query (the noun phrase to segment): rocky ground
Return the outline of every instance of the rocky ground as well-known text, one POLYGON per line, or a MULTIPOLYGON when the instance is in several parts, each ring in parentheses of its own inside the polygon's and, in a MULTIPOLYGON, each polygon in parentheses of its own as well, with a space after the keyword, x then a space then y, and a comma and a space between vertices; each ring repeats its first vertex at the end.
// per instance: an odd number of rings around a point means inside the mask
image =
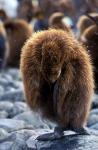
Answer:
POLYGON ((56 150, 54 149, 61 150, 85 150, 83 149, 90 150, 98 150, 98 95, 94 95, 93 98, 93 102, 91 111, 89 117, 87 126, 89 127, 90 132, 92 131, 91 135, 77 135, 74 133, 70 131, 66 132, 64 138, 59 140, 51 141, 40 141, 36 140, 36 137, 44 133, 51 132, 52 132, 54 127, 56 125, 46 120, 44 120, 39 116, 40 115, 35 113, 30 111, 30 110, 25 102, 25 98, 23 92, 23 85, 21 79, 19 70, 14 69, 10 69, 0 73, 0 150, 56 150))

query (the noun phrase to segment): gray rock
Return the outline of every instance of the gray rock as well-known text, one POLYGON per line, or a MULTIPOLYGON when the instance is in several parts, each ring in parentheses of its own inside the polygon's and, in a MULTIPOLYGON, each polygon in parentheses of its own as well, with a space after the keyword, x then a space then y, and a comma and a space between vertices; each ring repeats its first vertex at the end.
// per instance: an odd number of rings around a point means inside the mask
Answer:
POLYGON ((20 89, 21 90, 23 90, 23 86, 22 82, 15 80, 17 81, 13 80, 10 82, 9 81, 5 88, 6 90, 10 90, 10 91, 19 89, 18 90, 20 89))
POLYGON ((17 80, 21 80, 21 77, 19 69, 8 69, 8 71, 7 71, 9 75, 11 75, 13 79, 17 80))
POLYGON ((29 110, 29 109, 26 103, 24 102, 16 102, 15 101, 14 106, 11 111, 10 113, 10 117, 14 117, 14 116, 24 112, 28 110, 29 110))
POLYGON ((8 113, 5 111, 0 111, 0 119, 3 118, 7 118, 8 117, 8 113))
MULTIPOLYGON (((4 142, 0 144, 0 150, 11 150, 11 149, 13 142, 4 142)), ((14 149, 13 148, 13 150, 14 150, 14 149)))
POLYGON ((16 137, 16 139, 15 139, 11 148, 11 150, 23 150, 21 149, 25 150, 29 150, 28 149, 26 142, 33 134, 34 133, 33 130, 28 130, 24 129, 26 130, 22 130, 15 132, 14 133, 16 137))
POLYGON ((93 125, 89 127, 91 128, 89 129, 93 129, 98 130, 98 122, 93 125))
POLYGON ((29 138, 33 135, 35 134, 33 133, 37 132, 35 130, 27 129, 22 129, 18 131, 15 131, 14 133, 16 136, 17 137, 21 135, 22 135, 25 141, 29 140, 27 139, 29 138))
POLYGON ((21 129, 24 128, 28 128, 26 129, 31 128, 33 127, 29 125, 28 125, 23 121, 22 120, 8 119, 0 119, 0 128, 2 128, 6 130, 8 132, 16 131, 21 129))
POLYGON ((3 110, 9 113, 12 109, 14 105, 12 105, 14 104, 8 101, 3 101, 5 102, 1 101, 0 102, 0 111, 4 111, 3 110))
POLYGON ((92 96, 93 101, 98 100, 98 94, 94 93, 93 98, 92 96))
POLYGON ((29 148, 27 146, 26 141, 33 135, 34 131, 33 130, 21 129, 23 130, 16 131, 12 133, 11 133, 6 137, 0 140, 0 147, 2 143, 4 147, 5 146, 7 145, 5 145, 7 141, 9 144, 11 141, 11 145, 10 150, 29 150, 29 148))
POLYGON ((4 77, 3 79, 0 75, 0 84, 3 88, 4 87, 8 86, 9 83, 8 82, 4 77))
POLYGON ((27 150, 27 147, 25 139, 25 135, 23 134, 16 134, 16 138, 13 143, 10 150, 27 150))
POLYGON ((49 130, 41 129, 33 130, 21 129, 23 130, 16 131, 11 133, 6 137, 0 140, 0 150, 56 150, 54 149, 59 150, 86 150, 84 149, 91 150, 98 150, 98 136, 94 135, 79 135, 73 134, 73 132, 66 131, 65 136, 66 137, 57 140, 49 141, 40 141, 36 140, 37 137, 42 134, 53 132, 53 130, 49 130), (7 145, 8 143, 8 147, 7 145))
POLYGON ((28 150, 28 148, 25 141, 20 137, 19 138, 15 140, 11 146, 10 150, 28 150))
POLYGON ((15 88, 23 90, 23 83, 20 81, 16 81, 14 84, 14 86, 15 88))
POLYGON ((3 79, 4 78, 9 82, 11 82, 13 80, 10 74, 4 72, 2 75, 3 79))
POLYGON ((14 80, 12 80, 11 76, 7 74, 2 74, 0 78, 0 85, 6 89, 6 88, 10 87, 14 87, 14 80))
POLYGON ((10 93, 15 92, 15 88, 11 87, 6 87, 6 89, 5 90, 10 93))
POLYGON ((17 89, 23 90, 23 85, 21 80, 20 73, 19 69, 7 69, 9 70, 4 70, 0 75, 0 86, 2 86, 6 92, 9 91, 15 91, 13 90, 17 89))
POLYGON ((39 128, 47 128, 47 129, 55 127, 55 124, 51 123, 53 122, 46 121, 41 118, 39 114, 31 111, 27 111, 27 112, 22 113, 14 117, 14 119, 21 120, 25 121, 26 123, 32 125, 34 129, 39 128))
POLYGON ((28 148, 41 150, 56 150, 54 149, 59 150, 86 150, 84 149, 91 150, 98 150, 98 137, 94 135, 77 135, 72 133, 68 134, 68 130, 67 132, 66 130, 67 134, 65 137, 58 140, 50 141, 39 141, 34 139, 34 137, 35 135, 29 138, 26 143, 27 143, 28 148))
POLYGON ((98 108, 98 94, 94 94, 93 98, 91 99, 93 99, 92 108, 98 108))
POLYGON ((92 114, 91 116, 90 114, 87 125, 89 127, 97 123, 98 123, 98 115, 94 114, 92 114))
POLYGON ((90 113, 90 115, 94 115, 92 114, 98 115, 98 108, 94 108, 96 109, 92 109, 90 113))
POLYGON ((0 93, 3 93, 4 91, 3 85, 2 87, 0 84, 0 93))
POLYGON ((0 94, 0 101, 8 101, 6 100, 14 102, 17 101, 24 101, 25 98, 24 97, 23 91, 21 90, 14 90, 16 91, 6 92, 4 93, 6 94, 0 94))
POLYGON ((0 128, 0 139, 1 139, 7 136, 8 134, 8 132, 2 128, 0 128))

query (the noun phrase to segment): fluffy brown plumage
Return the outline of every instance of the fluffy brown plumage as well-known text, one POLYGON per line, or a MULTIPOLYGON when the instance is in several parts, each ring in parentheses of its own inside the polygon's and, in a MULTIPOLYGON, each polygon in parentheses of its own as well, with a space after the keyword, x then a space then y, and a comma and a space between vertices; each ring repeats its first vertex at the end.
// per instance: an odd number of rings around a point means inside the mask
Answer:
POLYGON ((93 74, 92 67, 88 53, 84 49, 76 40, 67 33, 62 30, 49 29, 51 30, 39 32, 34 34, 26 43, 22 49, 20 69, 21 69, 24 86, 25 93, 27 101, 32 110, 39 111, 41 112, 43 116, 53 121, 55 121, 60 125, 66 127, 79 128, 83 127, 86 123, 91 103, 91 99, 93 92, 94 85, 93 80, 93 74))
POLYGON ((96 88, 98 91, 98 26, 97 25, 93 25, 91 26, 85 30, 84 34, 82 35, 81 40, 83 43, 87 48, 87 49, 89 52, 92 58, 94 66, 94 74, 95 78, 96 88))
POLYGON ((18 67, 19 66, 20 56, 21 49, 25 42, 32 34, 32 30, 28 23, 23 20, 19 19, 15 20, 8 20, 4 25, 6 30, 9 43, 10 49, 9 56, 7 62, 8 66, 14 67, 18 67))
POLYGON ((62 29, 68 32, 71 32, 71 28, 63 22, 64 14, 65 13, 57 12, 55 13, 54 13, 50 16, 49 21, 49 27, 57 29, 62 29))
MULTIPOLYGON (((82 15, 79 19, 77 23, 77 28, 79 33, 78 37, 79 36, 80 39, 82 35, 85 30, 86 29, 92 25, 96 24, 89 18, 85 15, 82 15)), ((98 13, 90 13, 88 14, 96 19, 98 19, 98 13)))

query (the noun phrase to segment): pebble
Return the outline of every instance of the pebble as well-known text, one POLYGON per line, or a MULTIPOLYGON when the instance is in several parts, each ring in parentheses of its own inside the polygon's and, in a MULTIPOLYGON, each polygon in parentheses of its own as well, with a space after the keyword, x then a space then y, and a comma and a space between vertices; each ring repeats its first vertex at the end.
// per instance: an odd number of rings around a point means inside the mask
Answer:
POLYGON ((14 104, 12 102, 8 101, 0 101, 0 111, 5 111, 9 113, 12 109, 14 106, 14 104))
POLYGON ((20 114, 29 110, 29 109, 26 103, 24 102, 15 102, 13 108, 11 109, 10 114, 9 114, 11 118, 18 115, 19 114, 20 114))
POLYGON ((98 115, 94 114, 92 115, 90 115, 88 121, 87 126, 89 127, 97 123, 98 121, 98 115))
POLYGON ((3 118, 7 118, 8 117, 8 113, 5 111, 0 111, 0 119, 3 118))
POLYGON ((0 139, 1 139, 8 135, 8 133, 5 129, 1 128, 0 129, 0 139))
POLYGON ((95 114, 98 115, 98 108, 94 108, 96 109, 92 109, 90 112, 90 116, 91 115, 95 114))
POLYGON ((0 119, 0 128, 2 128, 6 130, 8 132, 16 131, 21 129, 24 128, 31 128, 33 127, 27 124, 23 121, 22 120, 8 119, 0 119))
POLYGON ((89 127, 91 128, 89 129, 94 129, 98 131, 98 122, 93 125, 89 127))
POLYGON ((18 89, 20 90, 16 89, 18 90, 7 92, 4 93, 6 94, 0 94, 0 101, 9 101, 13 102, 18 101, 24 101, 25 98, 22 90, 18 89))

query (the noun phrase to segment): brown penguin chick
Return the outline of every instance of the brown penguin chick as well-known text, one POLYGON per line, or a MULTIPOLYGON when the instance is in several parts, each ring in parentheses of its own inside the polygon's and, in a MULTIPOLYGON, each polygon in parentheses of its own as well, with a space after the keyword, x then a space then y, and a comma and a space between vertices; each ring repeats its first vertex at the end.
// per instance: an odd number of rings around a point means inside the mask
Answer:
POLYGON ((6 65, 6 63, 9 53, 9 47, 6 33, 5 29, 2 22, 0 22, 0 71, 2 68, 3 70, 6 65))
POLYGON ((21 49, 25 42, 32 34, 32 29, 29 24, 25 21, 20 19, 15 19, 17 20, 8 20, 7 23, 6 21, 4 25, 7 33, 8 40, 10 49, 9 56, 7 62, 8 66, 13 67, 19 67, 20 55, 21 49))
MULTIPOLYGON (((62 30, 50 29, 51 30, 42 31, 34 34, 26 43, 22 49, 20 68, 21 70, 24 86, 25 93, 27 101, 32 110, 36 111, 41 112, 42 116, 56 122, 60 127, 64 127, 65 130, 69 129, 73 130, 82 134, 86 133, 85 129, 83 128, 86 123, 91 103, 91 99, 93 92, 94 85, 93 78, 93 74, 92 67, 88 53, 84 49, 72 36, 66 32, 62 30)), ((50 134, 43 136, 37 138, 41 140, 50 139, 56 139, 59 134, 50 134)))
POLYGON ((90 12, 97 12, 98 6, 98 0, 88 0, 90 1, 86 0, 89 8, 90 10, 90 12))
POLYGON ((50 16, 49 21, 49 27, 52 28, 59 29, 63 29, 64 31, 71 32, 71 28, 63 22, 63 18, 65 17, 64 14, 65 13, 57 12, 55 13, 54 13, 50 16))
POLYGON ((92 58, 94 66, 94 73, 96 86, 96 90, 98 90, 98 26, 97 25, 93 25, 91 26, 85 30, 84 34, 82 35, 81 40, 83 43, 87 48, 87 49, 89 52, 92 58))
MULTIPOLYGON (((86 15, 82 15, 79 19, 77 23, 77 28, 79 33, 78 34, 78 38, 81 38, 82 35, 85 30, 86 29, 92 25, 96 24, 87 16, 86 15)), ((98 13, 90 13, 88 14, 96 19, 98 19, 98 13)))
POLYGON ((8 17, 6 13, 3 9, 0 9, 0 19, 3 23, 4 22, 8 19, 8 17))

